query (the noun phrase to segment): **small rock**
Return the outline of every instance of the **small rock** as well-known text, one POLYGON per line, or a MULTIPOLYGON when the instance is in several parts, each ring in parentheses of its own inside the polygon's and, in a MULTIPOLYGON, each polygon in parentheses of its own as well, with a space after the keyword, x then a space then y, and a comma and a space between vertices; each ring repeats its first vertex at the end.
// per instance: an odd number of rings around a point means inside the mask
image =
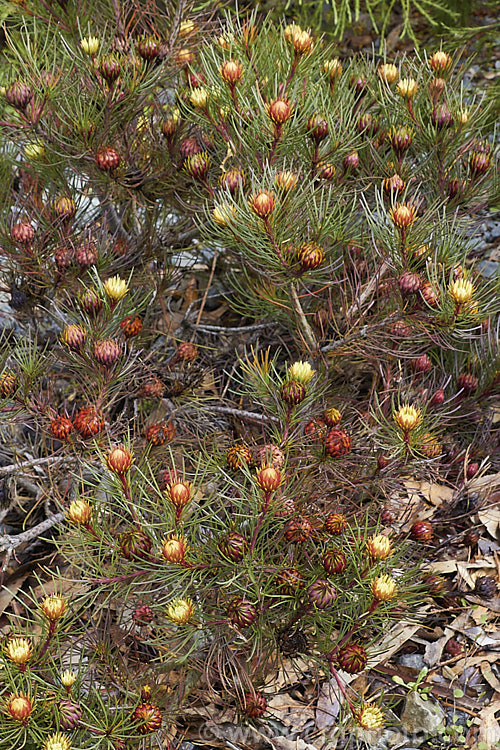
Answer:
POLYGON ((435 735, 439 726, 443 724, 445 719, 445 712, 439 704, 430 699, 424 700, 419 693, 413 691, 408 693, 401 716, 401 722, 405 730, 409 733, 431 737, 435 735))
POLYGON ((500 268, 498 263, 494 261, 486 260, 478 263, 478 268, 483 276, 486 278, 494 278, 500 272, 500 268))
POLYGON ((417 654, 404 654, 399 657, 398 662, 401 666, 408 667, 417 670, 419 673, 425 666, 425 664, 423 655, 417 654))
POLYGON ((498 239, 500 236, 500 222, 496 221, 495 222, 491 222, 490 234, 493 240, 494 239, 498 239))

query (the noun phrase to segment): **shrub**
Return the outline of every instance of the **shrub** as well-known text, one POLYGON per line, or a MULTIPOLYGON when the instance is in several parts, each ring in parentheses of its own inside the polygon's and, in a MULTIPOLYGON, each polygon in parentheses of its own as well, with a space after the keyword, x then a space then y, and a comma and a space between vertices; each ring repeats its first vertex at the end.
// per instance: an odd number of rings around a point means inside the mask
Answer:
MULTIPOLYGON (((421 583, 415 544, 432 543, 433 525, 421 520, 406 535, 382 507, 405 478, 437 475, 451 483, 463 482, 491 449, 490 415, 498 374, 498 301, 494 282, 484 282, 469 256, 472 215, 487 204, 495 162, 486 103, 462 94, 459 61, 444 52, 380 63, 361 58, 340 62, 320 39, 298 26, 228 18, 222 28, 209 28, 179 5, 171 16, 156 14, 151 7, 103 5, 104 32, 96 36, 93 4, 83 7, 77 24, 70 6, 50 7, 53 23, 41 33, 38 4, 10 25, 8 54, 18 68, 4 86, 3 277, 16 325, 4 334, 0 393, 5 421, 30 426, 36 451, 28 466, 43 465, 44 520, 28 532, 34 538, 67 520, 54 542, 70 569, 56 578, 62 592, 72 576, 84 590, 38 604, 39 596, 23 599, 2 654, 2 675, 7 687, 1 718, 8 743, 51 750, 82 744, 105 748, 143 745, 161 728, 163 737, 193 694, 213 695, 245 721, 264 717, 275 667, 283 658, 305 657, 320 677, 362 671, 382 632, 426 593, 437 594, 437 582, 421 583), (242 327, 200 325, 208 288, 194 321, 191 309, 170 314, 186 274, 184 247, 208 261, 232 308, 258 321, 242 327), (263 344, 250 353, 210 359, 203 336, 266 330, 263 344), (207 398, 200 386, 212 368, 226 369, 223 399, 207 398), (227 414, 259 427, 234 436, 227 414), (73 664, 77 681, 59 675, 73 664)), ((383 723, 382 707, 361 704, 345 693, 353 722, 370 729, 383 723)), ((22 542, 9 536, 9 555, 22 542)))

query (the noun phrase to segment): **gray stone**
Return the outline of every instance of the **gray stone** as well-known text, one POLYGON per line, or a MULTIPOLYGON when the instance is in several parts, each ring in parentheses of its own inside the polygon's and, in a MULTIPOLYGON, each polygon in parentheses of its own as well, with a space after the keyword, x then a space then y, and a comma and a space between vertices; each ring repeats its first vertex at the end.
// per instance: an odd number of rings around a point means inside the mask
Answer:
POLYGON ((492 239, 496 239, 500 237, 500 222, 498 221, 493 221, 495 222, 491 222, 490 228, 490 232, 492 239))
POLYGON ((498 263, 494 261, 486 260, 478 263, 478 269, 485 278, 493 278, 498 275, 500 271, 500 267, 498 263))
POLYGON ((410 734, 424 735, 424 737, 431 737, 435 735, 439 726, 445 723, 445 713, 443 709, 440 705, 429 698, 426 701, 418 692, 412 691, 407 694, 401 718, 402 728, 410 734))
POLYGON ((370 750, 417 750, 418 746, 424 742, 424 739, 416 741, 413 737, 410 741, 406 734, 394 729, 388 728, 380 730, 362 730, 358 729, 356 733, 357 738, 363 741, 370 750))
POLYGON ((426 666, 423 655, 417 654, 402 654, 398 659, 398 663, 402 666, 411 668, 416 670, 419 672, 426 666))

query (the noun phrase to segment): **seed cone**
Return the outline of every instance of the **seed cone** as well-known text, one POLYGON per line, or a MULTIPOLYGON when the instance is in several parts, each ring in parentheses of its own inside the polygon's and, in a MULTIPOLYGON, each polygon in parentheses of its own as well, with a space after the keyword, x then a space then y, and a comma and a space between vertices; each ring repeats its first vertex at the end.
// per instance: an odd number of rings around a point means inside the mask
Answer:
POLYGON ((341 457, 348 454, 351 449, 351 438, 346 432, 340 429, 333 429, 328 432, 325 441, 325 451, 326 455, 335 458, 341 457))
POLYGON ((340 535, 346 530, 347 526, 347 520, 344 515, 336 513, 330 513, 326 518, 324 524, 325 528, 330 534, 335 535, 340 535))
POLYGON ((103 430, 105 425, 102 412, 94 407, 87 407, 80 410, 77 414, 74 421, 74 427, 80 434, 82 438, 89 438, 94 436, 103 430))
POLYGON ((265 712, 267 708, 267 701, 263 693, 257 691, 254 693, 246 693, 244 701, 243 712, 250 718, 260 718, 265 712))
POLYGON ((298 518, 292 519, 285 525, 284 534, 287 541, 301 544, 307 541, 311 536, 313 529, 311 522, 306 517, 300 517, 298 518))
POLYGON ((235 445, 230 448, 227 454, 226 458, 228 466, 234 471, 238 470, 244 466, 249 466, 252 461, 252 455, 250 449, 244 445, 235 445))
POLYGON ((59 722, 62 729, 67 730, 72 730, 79 726, 82 715, 82 710, 78 703, 70 699, 66 699, 59 702, 58 706, 59 710, 59 722))
POLYGON ((159 707, 153 703, 145 702, 139 704, 135 709, 132 715, 132 719, 140 724, 138 731, 142 734, 148 734, 160 729, 162 722, 162 713, 159 707))
POLYGON ((309 604, 313 605, 319 609, 326 609, 332 606, 336 596, 336 588, 331 582, 325 579, 318 579, 307 589, 309 604))
POLYGON ((52 420, 50 424, 50 431, 54 438, 58 440, 63 441, 67 440, 73 430, 73 423, 69 418, 59 415, 52 420))
POLYGON ((346 644, 338 653, 337 657, 339 665, 343 670, 351 674, 354 674, 363 670, 366 666, 368 660, 366 651, 361 645, 354 643, 346 644))
POLYGON ((343 573, 347 567, 347 559, 344 553, 340 549, 332 548, 325 551, 322 556, 322 564, 327 575, 334 575, 343 573))
POLYGON ((141 559, 148 559, 152 546, 152 541, 145 531, 135 528, 126 532, 121 536, 120 543, 120 550, 123 556, 126 560, 141 559))
POLYGON ((248 543, 244 536, 237 532, 233 531, 224 536, 218 543, 218 547, 221 553, 227 558, 233 562, 238 562, 243 559, 248 550, 248 543))
POLYGON ((248 601, 240 597, 235 597, 230 603, 227 611, 232 624, 240 628, 244 628, 249 626, 258 619, 258 611, 255 605, 248 601))

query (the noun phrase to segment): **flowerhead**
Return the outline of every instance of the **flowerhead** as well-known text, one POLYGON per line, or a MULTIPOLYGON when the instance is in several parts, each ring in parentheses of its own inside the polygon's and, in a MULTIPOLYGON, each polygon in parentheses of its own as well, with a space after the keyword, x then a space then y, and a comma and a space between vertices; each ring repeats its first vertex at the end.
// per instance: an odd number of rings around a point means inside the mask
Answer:
POLYGON ((357 722, 363 729, 371 730, 379 728, 384 725, 384 714, 380 708, 373 704, 367 703, 356 716, 357 722))
POLYGON ((370 558, 374 561, 384 560, 390 556, 393 552, 391 540, 386 535, 378 534, 370 538, 367 542, 367 547, 370 558))
POLYGON ((398 68, 394 64, 386 63, 379 66, 378 70, 378 74, 381 79, 385 81, 389 84, 391 84, 397 81, 399 76, 398 68))
POLYGON ((61 595, 53 594, 44 599, 41 605, 41 609, 46 618, 51 622, 55 622, 63 616, 67 608, 67 601, 61 595))
POLYGON ((95 56, 99 48, 99 39, 94 36, 90 36, 80 39, 80 47, 82 51, 86 54, 90 56, 95 56))
POLYGON ((396 88, 398 92, 402 97, 403 99, 410 100, 414 97, 417 92, 418 88, 418 83, 414 79, 410 78, 404 78, 399 81, 396 88))
POLYGON ((103 285, 106 293, 109 298, 112 302, 117 302, 124 297, 127 293, 129 289, 127 282, 117 275, 106 280, 103 285))
POLYGON ((290 366, 288 370, 288 379, 296 381, 304 385, 307 385, 313 377, 316 371, 314 370, 308 362, 301 361, 297 361, 290 366))
POLYGON ((422 421, 422 416, 421 411, 412 405, 403 405, 398 411, 393 414, 393 418, 399 428, 405 432, 410 432, 420 425, 422 421))
POLYGON ((32 653, 32 647, 31 640, 27 638, 10 638, 5 647, 5 654, 8 659, 19 666, 25 665, 31 657, 32 653))
POLYGON ((379 576, 372 581, 371 588, 374 599, 380 602, 388 601, 394 598, 397 593, 397 585, 393 578, 385 574, 379 576))
POLYGON ((201 87, 193 89, 190 95, 190 101, 192 105, 196 108, 202 109, 206 108, 208 101, 209 95, 207 89, 201 87))
POLYGON ((188 623, 192 618, 194 614, 194 604, 190 599, 181 598, 174 600, 167 606, 166 613, 167 617, 173 622, 180 625, 188 623))
POLYGON ((43 750, 72 750, 70 742, 68 736, 62 733, 58 732, 57 733, 50 735, 46 740, 43 746, 43 750))
POLYGON ((450 295, 457 305, 465 304, 471 301, 474 293, 474 286, 471 281, 463 278, 458 278, 451 283, 448 290, 450 295))

